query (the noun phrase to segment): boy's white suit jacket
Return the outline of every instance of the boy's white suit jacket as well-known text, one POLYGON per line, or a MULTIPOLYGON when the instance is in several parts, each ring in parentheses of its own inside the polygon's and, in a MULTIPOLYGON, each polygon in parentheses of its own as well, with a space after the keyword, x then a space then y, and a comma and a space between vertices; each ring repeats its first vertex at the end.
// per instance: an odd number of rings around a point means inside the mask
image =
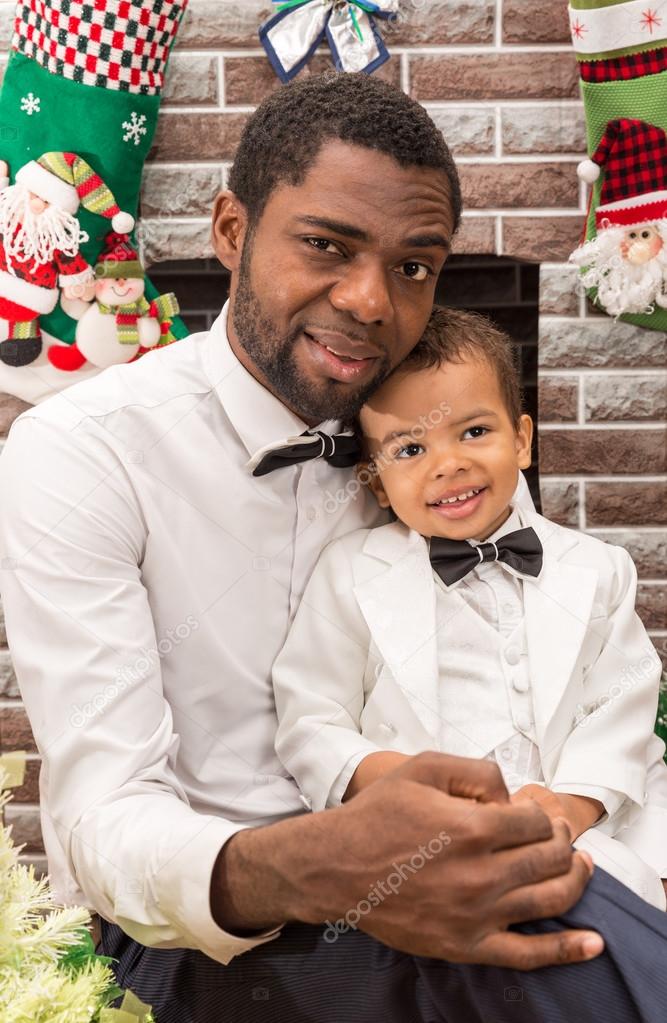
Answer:
MULTIPOLYGON (((368 753, 392 748, 410 754, 440 747, 439 685, 436 637, 436 589, 425 539, 398 521, 377 528, 359 530, 338 539, 325 549, 310 579, 285 646, 274 665, 274 691, 279 718, 276 751, 315 811, 339 801, 358 762, 368 753)), ((667 872, 667 768, 662 761, 664 745, 654 734, 660 661, 635 611, 636 570, 626 550, 555 524, 535 513, 521 510, 525 523, 536 530, 544 549, 544 564, 538 580, 525 579, 523 586, 526 634, 536 734, 546 786, 576 782, 614 789, 626 797, 618 813, 596 826, 609 836, 623 830, 626 842, 663 877, 667 872)), ((451 591, 443 595, 455 611, 460 605, 451 591)))

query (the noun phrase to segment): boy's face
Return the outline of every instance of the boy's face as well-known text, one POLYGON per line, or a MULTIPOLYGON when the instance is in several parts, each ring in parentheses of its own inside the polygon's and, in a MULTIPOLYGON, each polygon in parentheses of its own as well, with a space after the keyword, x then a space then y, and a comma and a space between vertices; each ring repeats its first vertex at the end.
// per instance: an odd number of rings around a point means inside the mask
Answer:
POLYGON ((401 521, 424 536, 485 540, 503 523, 510 513, 509 504, 517 486, 519 470, 529 467, 531 460, 532 420, 525 414, 515 427, 506 409, 494 369, 480 358, 429 369, 394 373, 363 408, 359 417, 375 468, 371 487, 382 507, 391 507, 401 521), (448 499, 473 492, 471 496, 450 503, 448 499))

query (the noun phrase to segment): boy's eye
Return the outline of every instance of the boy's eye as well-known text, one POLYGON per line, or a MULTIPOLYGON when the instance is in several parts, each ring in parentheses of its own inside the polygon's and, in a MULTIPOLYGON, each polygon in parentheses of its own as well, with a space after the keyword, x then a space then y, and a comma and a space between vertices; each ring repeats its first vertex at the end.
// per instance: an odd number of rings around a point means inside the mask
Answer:
POLYGON ((421 453, 424 449, 421 445, 414 443, 410 443, 398 449, 395 457, 400 458, 410 458, 421 453))
POLYGON ((401 275, 416 281, 424 281, 431 273, 430 269, 425 265, 414 261, 409 261, 401 265, 400 269, 401 275))
POLYGON ((474 426, 466 430, 464 434, 464 438, 467 435, 471 435, 471 439, 475 439, 483 436, 489 432, 488 428, 483 426, 474 426))

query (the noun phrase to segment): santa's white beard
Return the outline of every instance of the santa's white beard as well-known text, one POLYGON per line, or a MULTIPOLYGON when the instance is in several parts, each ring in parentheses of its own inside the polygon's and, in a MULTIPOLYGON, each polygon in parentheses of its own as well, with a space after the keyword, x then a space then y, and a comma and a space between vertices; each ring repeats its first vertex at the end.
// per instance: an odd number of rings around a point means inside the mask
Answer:
POLYGON ((13 261, 33 261, 30 271, 34 272, 38 266, 52 262, 54 254, 57 250, 70 258, 76 255, 82 242, 88 241, 88 234, 82 230, 76 217, 51 203, 41 214, 34 214, 29 205, 29 192, 24 185, 17 184, 0 191, 0 228, 9 271, 14 274, 13 261))
POLYGON ((601 230, 597 237, 581 246, 572 253, 570 260, 582 269, 581 280, 585 288, 597 288, 597 301, 612 317, 624 314, 644 314, 653 312, 656 303, 664 307, 667 303, 667 224, 663 222, 657 226, 663 239, 663 246, 656 256, 648 262, 640 265, 632 264, 621 255, 621 246, 626 228, 608 228, 601 230))

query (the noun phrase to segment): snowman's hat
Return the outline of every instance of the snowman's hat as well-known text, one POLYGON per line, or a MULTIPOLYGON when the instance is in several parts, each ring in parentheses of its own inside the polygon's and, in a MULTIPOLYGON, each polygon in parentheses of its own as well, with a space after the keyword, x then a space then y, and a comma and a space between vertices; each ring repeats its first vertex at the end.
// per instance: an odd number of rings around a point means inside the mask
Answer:
POLYGON ((128 235, 110 231, 105 238, 104 247, 99 256, 95 268, 96 279, 144 279, 145 271, 140 261, 138 253, 132 244, 128 235))

